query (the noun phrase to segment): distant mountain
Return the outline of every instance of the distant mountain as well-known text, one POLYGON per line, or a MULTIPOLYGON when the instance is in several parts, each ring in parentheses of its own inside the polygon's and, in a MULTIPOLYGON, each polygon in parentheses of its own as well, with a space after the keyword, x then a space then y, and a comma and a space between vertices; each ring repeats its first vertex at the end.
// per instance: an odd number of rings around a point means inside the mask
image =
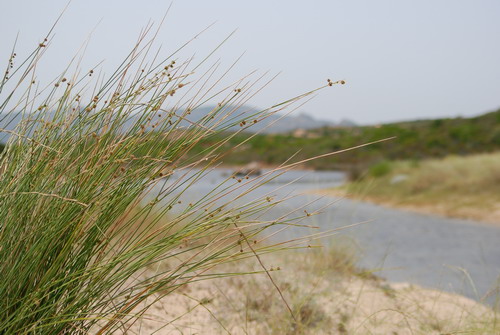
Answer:
POLYGON ((341 120, 337 125, 337 126, 342 127, 357 127, 358 125, 354 122, 351 120, 344 118, 345 119, 341 119, 341 120))
MULTIPOLYGON (((346 127, 345 123, 343 124, 325 120, 316 119, 306 114, 302 113, 297 115, 287 115, 283 116, 278 114, 270 116, 261 122, 254 125, 247 130, 251 132, 260 132, 266 134, 271 134, 288 133, 297 130, 307 130, 325 127, 346 127)), ((355 123, 349 121, 349 126, 355 126, 355 123)))
MULTIPOLYGON (((269 116, 257 123, 247 129, 248 132, 270 134, 288 133, 299 129, 306 130, 327 127, 350 127, 357 126, 355 123, 349 120, 345 119, 338 123, 331 121, 317 119, 305 113, 283 115, 283 114, 276 113, 269 116)), ((257 113, 258 109, 246 106, 241 106, 233 115, 238 119, 244 119, 246 113, 250 119, 252 114, 257 113)), ((195 122, 204 115, 209 113, 215 108, 212 106, 198 108, 198 109, 192 113, 190 120, 195 122)), ((239 130, 238 125, 232 128, 232 130, 239 130)))
POLYGON ((297 115, 291 114, 283 116, 278 114, 269 116, 269 117, 259 124, 255 124, 259 127, 252 127, 248 130, 255 132, 260 131, 267 134, 286 133, 301 129, 306 130, 324 127, 335 127, 340 125, 331 121, 329 121, 316 119, 313 117, 304 113, 301 113, 297 115))
MULTIPOLYGON (((249 127, 246 131, 253 133, 273 134, 288 133, 298 130, 307 130, 325 127, 333 128, 338 127, 352 127, 357 125, 354 122, 344 119, 337 123, 330 121, 317 119, 304 113, 294 114, 293 113, 286 115, 276 113, 272 114, 249 127)), ((189 115, 189 121, 182 120, 179 124, 180 127, 187 127, 197 122, 214 110, 214 106, 199 107, 189 115)), ((21 114, 12 114, 6 117, 0 114, 0 128, 5 130, 12 131, 21 120, 21 114)), ((232 116, 234 123, 238 120, 242 120, 248 117, 248 121, 252 120, 252 116, 260 110, 247 106, 243 106, 237 109, 232 116)), ((5 143, 11 134, 4 132, 0 134, 0 143, 5 143)), ((124 125, 125 129, 133 125, 137 120, 132 116, 124 125)), ((237 125, 229 129, 235 131, 241 128, 237 125)), ((177 114, 182 114, 182 112, 177 112, 177 114)))

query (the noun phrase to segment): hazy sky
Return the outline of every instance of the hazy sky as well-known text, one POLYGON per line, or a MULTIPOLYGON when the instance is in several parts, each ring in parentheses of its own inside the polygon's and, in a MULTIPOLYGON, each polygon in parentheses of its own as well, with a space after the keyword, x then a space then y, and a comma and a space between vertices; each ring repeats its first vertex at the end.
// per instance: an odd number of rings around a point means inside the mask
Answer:
MULTIPOLYGON (((253 100, 254 105, 263 107, 324 84, 327 78, 347 80, 347 84, 323 91, 300 110, 316 117, 333 120, 348 118, 363 124, 409 119, 475 115, 500 108, 500 0, 452 0, 280 1, 224 1, 178 0, 173 2, 171 10, 157 40, 166 54, 213 22, 217 23, 189 47, 185 56, 195 53, 200 58, 233 30, 238 29, 237 33, 226 43, 216 57, 222 57, 228 65, 242 53, 246 52, 233 74, 239 77, 255 69, 281 74, 268 89, 253 100)), ((86 64, 93 65, 104 59, 103 71, 107 73, 129 52, 140 31, 150 21, 159 22, 171 2, 156 0, 73 0, 55 31, 55 35, 40 72, 39 79, 49 81, 69 61, 93 30, 86 56, 86 64)), ((0 29, 2 33, 0 48, 0 60, 7 61, 15 36, 19 32, 19 57, 39 42, 68 1, 17 0, 0 2, 0 29)))

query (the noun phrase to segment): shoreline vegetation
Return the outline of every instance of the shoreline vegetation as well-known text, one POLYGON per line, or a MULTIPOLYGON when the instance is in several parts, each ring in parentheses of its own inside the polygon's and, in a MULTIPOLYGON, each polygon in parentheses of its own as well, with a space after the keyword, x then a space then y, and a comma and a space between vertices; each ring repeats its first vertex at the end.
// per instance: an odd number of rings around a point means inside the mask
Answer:
POLYGON ((386 206, 424 213, 483 222, 500 227, 500 152, 488 154, 479 154, 467 156, 449 156, 442 159, 432 159, 419 162, 409 161, 384 161, 374 166, 362 177, 355 181, 351 181, 340 187, 319 192, 328 195, 351 198, 356 200, 367 201, 386 206))

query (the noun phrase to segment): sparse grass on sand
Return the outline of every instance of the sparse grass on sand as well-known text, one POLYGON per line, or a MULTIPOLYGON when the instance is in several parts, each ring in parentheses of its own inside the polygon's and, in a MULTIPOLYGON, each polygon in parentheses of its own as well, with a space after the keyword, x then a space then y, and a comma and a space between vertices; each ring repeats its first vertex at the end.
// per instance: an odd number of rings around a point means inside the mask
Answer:
MULTIPOLYGON (((289 312, 265 273, 219 279, 216 283, 210 281, 190 284, 173 294, 156 302, 143 318, 128 329, 133 334, 177 334, 396 334, 400 335, 409 334, 498 334, 500 330, 500 321, 497 314, 491 309, 465 297, 405 284, 391 284, 369 273, 356 268, 352 254, 343 247, 336 247, 332 249, 318 249, 261 256, 267 264, 272 264, 271 274, 294 312, 295 320, 291 317, 289 312)), ((227 270, 235 272, 260 272, 259 266, 252 258, 246 262, 226 265, 227 270)))
POLYGON ((385 205, 404 208, 432 214, 483 221, 500 225, 500 152, 486 154, 480 154, 468 156, 450 156, 443 159, 435 159, 418 162, 408 161, 382 162, 374 167, 360 180, 351 182, 341 187, 331 190, 330 194, 344 195, 348 197, 376 202, 385 205))

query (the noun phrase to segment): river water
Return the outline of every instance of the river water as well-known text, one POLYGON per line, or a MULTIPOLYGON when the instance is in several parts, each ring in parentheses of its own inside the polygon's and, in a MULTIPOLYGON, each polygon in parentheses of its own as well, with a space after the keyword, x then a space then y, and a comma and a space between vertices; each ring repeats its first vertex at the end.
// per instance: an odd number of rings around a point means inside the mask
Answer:
MULTIPOLYGON (((258 177, 243 178, 240 182, 230 178, 233 171, 225 169, 215 169, 205 174, 182 195, 181 199, 190 202, 200 199, 226 180, 225 185, 236 185, 237 189, 218 201, 235 200, 237 194, 243 193, 265 179, 265 183, 237 201, 241 203, 255 198, 271 196, 275 199, 288 198, 274 208, 265 217, 272 218, 295 211, 298 215, 305 210, 310 214, 321 208, 321 213, 305 219, 300 223, 320 227, 316 229, 290 227, 273 238, 281 240, 288 240, 323 231, 359 224, 339 230, 335 241, 346 240, 356 245, 360 255, 359 265, 392 282, 407 282, 460 294, 492 305, 498 297, 498 292, 500 273, 500 228, 476 222, 433 216, 386 208, 369 203, 316 195, 312 191, 340 185, 344 182, 344 174, 340 172, 320 172, 291 170, 282 175, 271 174, 258 177)), ((191 176, 199 171, 184 171, 175 173, 166 183, 172 184, 191 176)), ((320 242, 325 245, 331 243, 331 239, 325 239, 320 242)))

